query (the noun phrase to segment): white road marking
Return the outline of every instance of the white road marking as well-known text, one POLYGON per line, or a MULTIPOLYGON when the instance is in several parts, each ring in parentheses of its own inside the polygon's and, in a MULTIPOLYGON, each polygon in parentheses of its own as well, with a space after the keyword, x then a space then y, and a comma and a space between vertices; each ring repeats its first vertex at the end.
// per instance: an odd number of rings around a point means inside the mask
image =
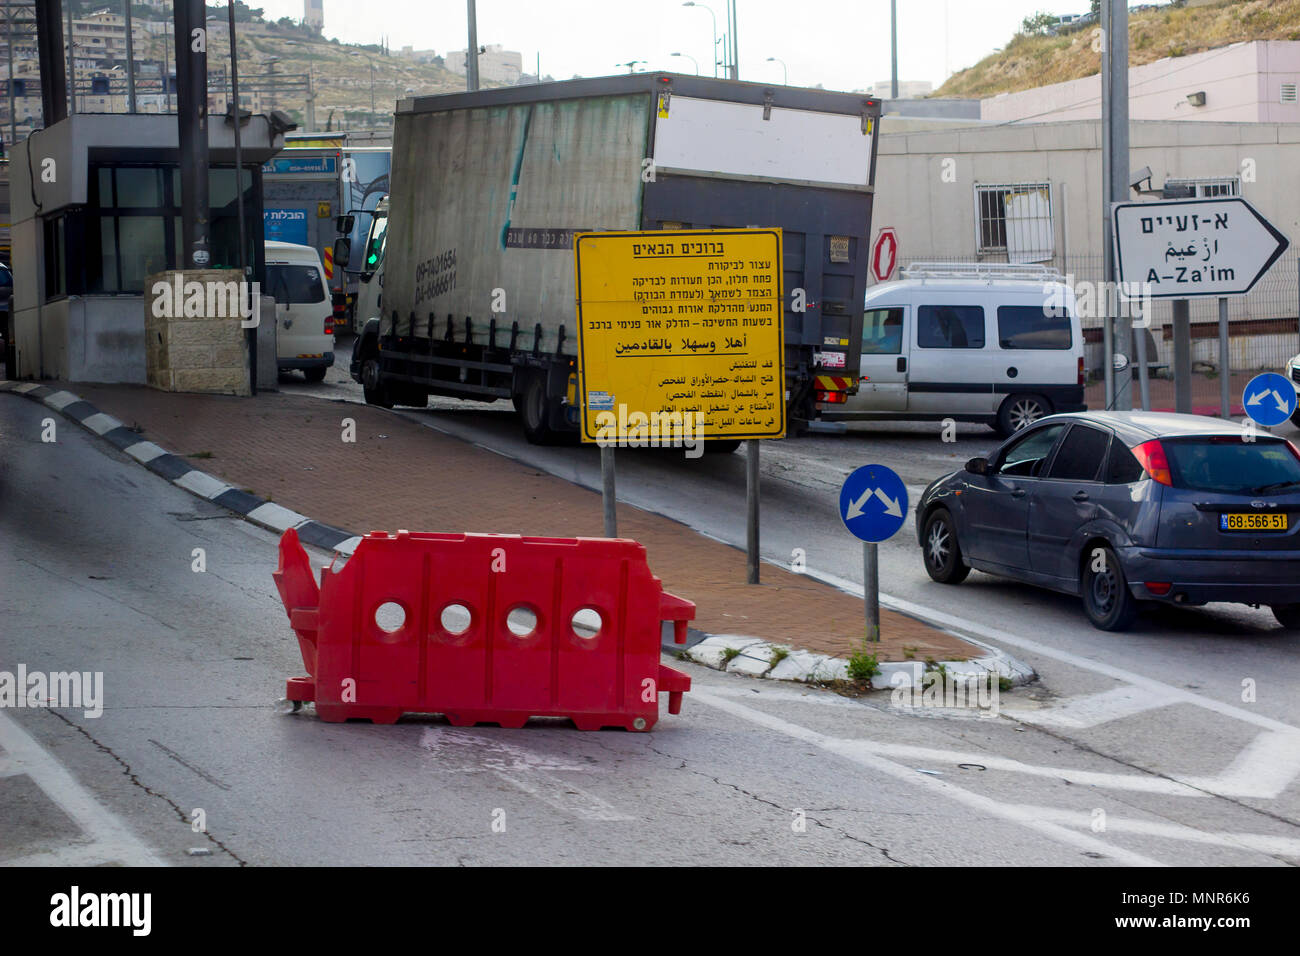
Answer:
POLYGON ((550 771, 573 772, 593 772, 591 767, 546 757, 496 738, 492 730, 474 732, 456 729, 426 728, 421 738, 421 746, 439 759, 439 769, 448 772, 472 773, 489 772, 505 782, 562 812, 581 819, 604 822, 626 822, 637 819, 621 813, 604 799, 554 775, 550 771))
POLYGON ((1080 848, 1132 866, 1164 866, 1161 862, 1141 854, 1115 847, 1104 841, 1043 819, 1030 810, 1004 803, 959 787, 940 778, 918 773, 912 768, 854 746, 859 742, 834 738, 742 705, 702 689, 692 689, 692 699, 787 736, 813 745, 865 767, 929 790, 991 816, 1012 822, 1062 843, 1080 848))
MULTIPOLYGON (((86 850, 97 857, 132 866, 160 866, 166 864, 140 841, 118 817, 98 802, 83 788, 66 768, 51 756, 10 717, 0 712, 0 744, 6 755, 0 758, 0 765, 7 773, 20 772, 27 774, 47 796, 75 822, 92 843, 86 850)), ((30 862, 39 862, 39 854, 33 854, 30 862)))
POLYGON ((109 431, 122 425, 120 421, 104 413, 100 412, 86 418, 82 423, 86 427, 100 435, 103 435, 109 431))
POLYGON ((42 386, 39 382, 30 382, 18 385, 10 389, 14 392, 20 394, 25 394, 42 386))
POLYGON ((283 532, 289 528, 294 527, 308 520, 305 516, 274 503, 268 502, 252 510, 246 517, 254 521, 268 526, 279 532, 283 532))
POLYGON ((1260 734, 1238 754, 1225 770, 1213 777, 1178 777, 1189 784, 1225 796, 1271 799, 1280 795, 1300 772, 1300 733, 1265 732, 1260 734))
MULTIPOLYGON (((1248 833, 1232 833, 1205 831, 1181 824, 1152 820, 1123 819, 1107 813, 1105 820, 1105 831, 1137 834, 1293 857, 1300 857, 1300 839, 1248 833)), ((1040 806, 1021 805, 1020 809, 1037 817, 1065 826, 1092 828, 1092 812, 1040 806)))
MULTIPOLYGON (((1011 645, 1025 651, 1142 688, 1151 693, 1167 698, 1166 703, 1186 703, 1269 730, 1285 733, 1300 733, 1300 729, 1273 718, 1176 687, 1123 668, 1046 645, 997 628, 984 625, 883 593, 879 594, 881 605, 939 626, 979 637, 999 645, 1011 645)), ((852 594, 863 595, 862 586, 840 576, 808 568, 805 573, 852 594)))
POLYGON ((78 396, 68 391, 59 391, 43 398, 43 403, 52 408, 60 411, 69 405, 79 400, 78 396))
POLYGON ((230 490, 232 486, 215 478, 204 472, 197 470, 192 470, 174 480, 175 484, 199 496, 210 500, 230 490))
POLYGON ((149 441, 142 441, 131 445, 124 449, 126 453, 141 463, 146 464, 167 453, 165 449, 149 441))
POLYGON ((1077 729, 1088 727, 1131 716, 1176 702, 1174 698, 1128 684, 1107 691, 1085 696, 1070 698, 1061 703, 1039 709, 1025 710, 1003 707, 1002 712, 1025 723, 1077 729))

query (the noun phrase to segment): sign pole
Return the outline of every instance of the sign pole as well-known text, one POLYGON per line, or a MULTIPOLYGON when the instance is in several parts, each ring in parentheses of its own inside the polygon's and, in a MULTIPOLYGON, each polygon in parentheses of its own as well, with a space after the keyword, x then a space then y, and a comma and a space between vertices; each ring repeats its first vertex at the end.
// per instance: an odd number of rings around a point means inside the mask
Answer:
POLYGON ((617 538, 616 496, 615 489, 615 463, 614 456, 615 450, 612 444, 604 444, 600 449, 603 513, 603 530, 605 538, 617 538))
POLYGON ((1220 395, 1221 403, 1221 418, 1230 419, 1230 364, 1228 312, 1228 299, 1221 296, 1218 300, 1219 318, 1220 395))
MULTIPOLYGON (((1139 385, 1140 389, 1140 406, 1143 411, 1150 411, 1150 402, 1148 358, 1145 328, 1133 327, 1132 331, 1137 355, 1139 385)), ((1145 321, 1149 321, 1149 317, 1144 317, 1145 321)))
POLYGON ((751 585, 760 584, 759 559, 760 444, 758 440, 751 439, 746 441, 747 449, 746 477, 747 499, 747 583, 751 585))
POLYGON ((863 549, 864 571, 863 580, 866 624, 866 640, 870 642, 880 642, 878 552, 878 545, 874 542, 864 542, 863 549))
POLYGON ((1189 307, 1189 299, 1174 299, 1172 306, 1175 390, 1175 409, 1177 413, 1191 414, 1191 353, 1189 307))

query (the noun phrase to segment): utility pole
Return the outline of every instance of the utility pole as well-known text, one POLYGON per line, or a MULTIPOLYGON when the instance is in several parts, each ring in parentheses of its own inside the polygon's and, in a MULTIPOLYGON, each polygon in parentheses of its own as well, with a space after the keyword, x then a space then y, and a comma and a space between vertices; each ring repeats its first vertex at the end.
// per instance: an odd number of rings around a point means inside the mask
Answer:
POLYGON ((207 100, 206 11, 204 0, 174 0, 177 77, 177 106, 182 200, 182 260, 177 267, 183 269, 206 269, 211 261, 209 238, 209 154, 207 100))
POLYGON ((730 79, 739 80, 738 51, 738 30, 736 0, 728 0, 730 27, 731 61, 730 67, 731 73, 730 79))
MULTIPOLYGON (((1131 380, 1131 321, 1117 302, 1111 203, 1127 201, 1129 188, 1128 13, 1127 0, 1101 0, 1102 64, 1102 104, 1103 219, 1104 287, 1106 291, 1106 330, 1108 340, 1106 350, 1106 403, 1108 408, 1132 410, 1131 380), (1117 381, 1113 362, 1116 351, 1124 354, 1130 362, 1120 373, 1117 381)), ((1141 351, 1145 352, 1144 338, 1141 351)))
POLYGON ((123 0, 124 10, 127 68, 127 112, 133 115, 136 111, 136 103, 132 15, 131 8, 132 0, 123 0))
POLYGON ((73 6, 76 0, 67 0, 68 5, 67 12, 67 25, 68 29, 67 44, 67 57, 69 82, 71 95, 69 110, 70 114, 76 114, 76 79, 75 48, 73 24, 73 6))
POLYGON ((468 41, 466 54, 467 90, 474 91, 479 89, 478 47, 476 19, 476 0, 467 0, 468 28, 468 41))
POLYGON ((897 46, 897 17, 896 0, 891 0, 890 9, 891 41, 891 98, 895 100, 899 98, 898 63, 897 46))
POLYGON ((42 125, 47 128, 67 117, 67 84, 59 0, 36 0, 37 43, 42 94, 42 125))

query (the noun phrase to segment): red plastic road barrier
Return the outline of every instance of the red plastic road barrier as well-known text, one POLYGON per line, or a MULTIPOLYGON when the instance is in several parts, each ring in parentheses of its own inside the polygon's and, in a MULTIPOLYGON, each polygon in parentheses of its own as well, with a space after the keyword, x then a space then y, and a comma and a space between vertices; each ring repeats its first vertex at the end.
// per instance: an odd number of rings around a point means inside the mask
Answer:
POLYGON ((696 605, 666 592, 647 566, 645 549, 633 540, 523 537, 512 535, 372 532, 362 540, 352 557, 322 570, 319 589, 294 529, 281 537, 279 568, 273 575, 310 676, 289 679, 286 696, 292 701, 314 701, 320 718, 331 723, 357 717, 390 724, 405 712, 442 713, 457 727, 486 721, 519 728, 532 716, 567 716, 583 731, 612 725, 638 731, 650 730, 659 718, 658 694, 668 692, 670 713, 677 714, 691 678, 659 663, 661 621, 673 621, 675 642, 683 643, 696 605))

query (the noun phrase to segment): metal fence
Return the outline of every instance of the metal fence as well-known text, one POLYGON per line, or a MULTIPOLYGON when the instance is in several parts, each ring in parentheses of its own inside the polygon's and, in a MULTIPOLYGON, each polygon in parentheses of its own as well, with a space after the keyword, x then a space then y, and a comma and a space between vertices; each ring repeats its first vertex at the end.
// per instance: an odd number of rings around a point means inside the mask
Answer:
MULTIPOLYGON (((1248 295, 1229 297, 1230 332, 1228 366, 1231 373, 1282 369, 1290 358, 1300 353, 1300 256, 1290 250, 1263 276, 1248 295)), ((1078 298, 1081 321, 1088 342, 1087 363, 1090 370, 1099 373, 1103 366, 1102 330, 1107 309, 1102 283, 1104 258, 1100 255, 1057 255, 1043 262, 1070 279, 1078 298)), ((1189 307, 1192 335, 1192 358, 1194 370, 1220 372, 1217 298, 1192 298, 1189 307)), ((1173 368, 1172 300, 1153 299, 1149 326, 1156 354, 1147 358, 1150 363, 1173 368)), ((900 270, 913 262, 946 262, 971 261, 963 257, 923 255, 900 258, 900 270)), ((995 261, 985 256, 983 262, 995 261)))

